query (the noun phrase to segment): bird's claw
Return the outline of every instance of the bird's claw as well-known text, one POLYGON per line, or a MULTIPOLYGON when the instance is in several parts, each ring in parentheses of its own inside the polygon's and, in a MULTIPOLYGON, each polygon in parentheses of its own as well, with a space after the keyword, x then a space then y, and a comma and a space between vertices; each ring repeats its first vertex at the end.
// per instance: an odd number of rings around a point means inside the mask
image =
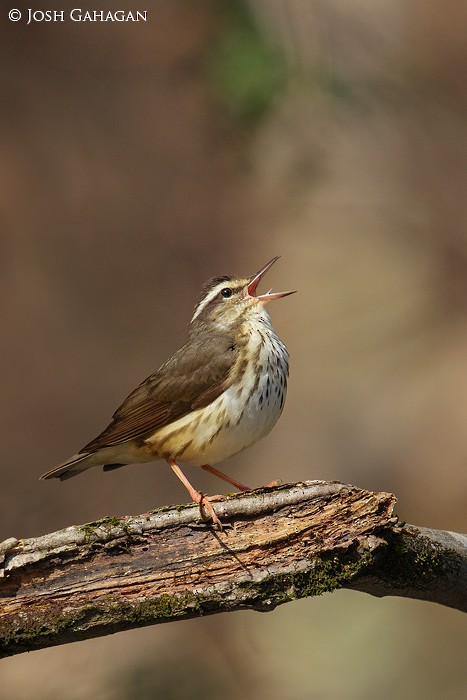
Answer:
POLYGON ((266 485, 265 488, 274 488, 282 485, 282 483, 283 483, 281 479, 279 479, 271 482, 266 485))
POLYGON ((223 497, 219 495, 209 496, 202 494, 204 493, 199 492, 199 499, 198 503, 202 519, 206 519, 207 515, 211 517, 213 524, 217 526, 220 531, 223 531, 223 526, 212 505, 211 506, 211 501, 217 501, 222 500, 223 497))

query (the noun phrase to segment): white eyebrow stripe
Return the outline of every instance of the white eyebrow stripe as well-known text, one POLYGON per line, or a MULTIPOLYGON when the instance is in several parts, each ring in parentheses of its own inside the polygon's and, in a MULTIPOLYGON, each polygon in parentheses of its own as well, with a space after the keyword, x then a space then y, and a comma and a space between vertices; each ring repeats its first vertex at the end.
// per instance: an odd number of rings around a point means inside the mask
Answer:
POLYGON ((193 322, 199 315, 204 308, 219 294, 221 290, 228 286, 228 282, 224 281, 215 286, 200 302, 196 308, 192 317, 191 322, 193 322))

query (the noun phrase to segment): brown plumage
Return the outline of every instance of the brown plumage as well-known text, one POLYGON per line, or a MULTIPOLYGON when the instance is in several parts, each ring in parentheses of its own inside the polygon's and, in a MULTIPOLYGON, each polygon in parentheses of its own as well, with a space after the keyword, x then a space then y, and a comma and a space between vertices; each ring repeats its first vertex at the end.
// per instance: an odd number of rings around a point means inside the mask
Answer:
POLYGON ((190 485, 176 463, 178 459, 204 468, 241 489, 247 488, 206 463, 225 459, 248 446, 269 432, 282 411, 288 370, 287 351, 272 329, 269 317, 264 308, 267 302, 293 292, 256 294, 256 286, 277 257, 250 278, 214 277, 203 286, 191 321, 187 342, 156 372, 143 381, 116 410, 110 424, 78 453, 40 478, 67 479, 93 466, 101 466, 108 470, 131 463, 165 458, 187 488, 192 498, 209 511, 214 521, 219 522, 210 503, 190 485), (271 380, 275 387, 274 399, 270 393, 271 380))
POLYGON ((172 423, 193 410, 207 405, 220 395, 229 385, 229 374, 238 356, 238 350, 233 339, 217 333, 214 337, 209 337, 209 343, 203 345, 203 364, 200 366, 199 345, 189 341, 181 348, 155 373, 142 382, 125 400, 113 415, 113 420, 105 430, 83 448, 81 452, 95 451, 101 448, 112 446, 128 440, 144 437, 153 432, 172 423))

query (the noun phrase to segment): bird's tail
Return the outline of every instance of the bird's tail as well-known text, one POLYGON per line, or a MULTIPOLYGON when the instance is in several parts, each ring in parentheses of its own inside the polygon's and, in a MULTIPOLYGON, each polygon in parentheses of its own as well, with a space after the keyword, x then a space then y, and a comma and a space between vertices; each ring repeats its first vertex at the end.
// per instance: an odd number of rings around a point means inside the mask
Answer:
POLYGON ((75 455, 56 467, 42 475, 40 478, 44 480, 48 479, 57 478, 61 481, 68 479, 77 475, 96 464, 95 457, 95 453, 89 453, 83 452, 75 455))

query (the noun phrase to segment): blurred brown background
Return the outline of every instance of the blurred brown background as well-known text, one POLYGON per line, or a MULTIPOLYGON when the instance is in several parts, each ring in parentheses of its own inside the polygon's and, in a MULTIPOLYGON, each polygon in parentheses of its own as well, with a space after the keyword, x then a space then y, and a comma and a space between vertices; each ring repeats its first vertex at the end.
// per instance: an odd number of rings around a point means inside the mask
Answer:
MULTIPOLYGON (((410 523, 466 531, 467 447, 467 10, 464 2, 353 0, 250 0, 176 0, 82 3, 81 8, 149 10, 148 23, 11 23, 6 16, 8 7, 29 7, 13 0, 0 17, 0 256, 2 328, 2 498, 0 538, 30 536, 108 515, 140 513, 187 497, 164 464, 134 466, 107 475, 95 469, 68 483, 38 482, 39 475, 77 450, 105 426, 118 403, 182 343, 199 285, 212 274, 251 274, 275 254, 283 256, 267 278, 275 289, 298 288, 299 294, 274 305, 272 321, 291 352, 290 390, 284 415, 270 437, 230 463, 230 472, 253 486, 272 480, 337 479, 399 495, 398 514, 410 523)), ((461 700, 466 697, 465 658, 467 631, 461 613, 419 602, 342 592, 285 606, 268 615, 245 613, 154 627, 17 657, 1 663, 0 699, 77 700, 217 699, 356 700, 393 698, 461 700)), ((217 493, 219 482, 193 470, 189 474, 198 487, 217 493)), ((74 4, 57 2, 51 9, 71 9, 74 4)))

